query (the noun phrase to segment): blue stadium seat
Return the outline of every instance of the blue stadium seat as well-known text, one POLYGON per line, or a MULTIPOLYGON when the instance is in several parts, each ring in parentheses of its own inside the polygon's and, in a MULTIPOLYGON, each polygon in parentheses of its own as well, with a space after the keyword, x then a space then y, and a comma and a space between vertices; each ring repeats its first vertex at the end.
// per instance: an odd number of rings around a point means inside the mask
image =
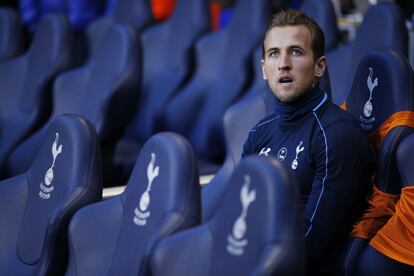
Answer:
POLYGON ((323 30, 325 37, 325 51, 329 51, 336 48, 340 40, 340 35, 339 30, 337 24, 337 20, 334 8, 331 0, 305 0, 300 5, 299 9, 315 20, 323 30))
POLYGON ((94 52, 96 47, 99 47, 103 38, 110 27, 114 24, 119 23, 131 26, 135 32, 139 32, 152 23, 152 15, 150 5, 150 1, 146 0, 117 0, 110 14, 107 15, 96 20, 89 25, 87 29, 87 37, 89 44, 89 48, 90 52, 94 52))
MULTIPOLYGON (((404 181, 405 175, 401 173, 406 167, 399 168, 402 146, 406 138, 413 136, 414 130, 414 89, 414 76, 407 59, 400 53, 391 49, 378 49, 370 52, 362 59, 355 73, 351 91, 343 107, 352 113, 369 136, 370 141, 377 155, 377 166, 375 172, 374 185, 379 191, 391 195, 397 195, 401 193, 402 185, 412 185, 404 181)), ((381 254, 368 247, 366 239, 356 238, 351 241, 348 256, 344 261, 342 269, 349 271, 350 275, 357 275, 354 270, 360 261, 366 269, 373 271, 380 267, 385 268, 384 257, 377 263, 366 263, 365 257, 376 255, 378 258, 381 254), (359 255, 363 250, 365 258, 361 259, 359 255)), ((398 270, 398 265, 393 267, 398 270)), ((382 274, 387 273, 384 269, 382 274)))
MULTIPOLYGON (((320 26, 324 33, 325 37, 325 53, 329 55, 329 52, 332 51, 336 52, 341 38, 337 23, 337 20, 334 8, 332 2, 329 0, 306 0, 301 3, 299 9, 315 20, 320 26)), ((322 78, 320 78, 320 86, 323 90, 327 92, 330 98, 332 98, 332 94, 328 70, 326 70, 322 78)), ((335 63, 344 62, 343 59, 346 59, 346 55, 339 59, 332 58, 335 54, 332 54, 328 60, 329 66, 332 62, 332 67, 335 67, 335 63), (331 58, 334 60, 331 62, 331 58)))
POLYGON ((19 20, 19 17, 16 11, 12 8, 0 7, 0 63, 15 57, 23 52, 24 47, 22 27, 19 20))
POLYGON ((50 114, 51 110, 50 102, 51 92, 50 88, 55 77, 64 70, 68 69, 71 64, 71 53, 72 33, 69 22, 63 15, 54 14, 46 17, 39 25, 29 49, 25 54, 0 65, 0 131, 1 135, 0 140, 0 174, 4 174, 5 163, 12 150, 26 137, 44 122, 50 114))
POLYGON ((85 207, 75 214, 69 226, 70 254, 68 269, 66 275, 149 275, 149 262, 155 245, 163 238, 176 232, 200 224, 200 187, 198 183, 198 172, 195 159, 190 145, 183 137, 172 133, 161 133, 152 137, 144 146, 140 153, 135 167, 124 192, 120 195, 99 203, 85 207))
POLYGON ((250 156, 240 162, 227 185, 225 193, 211 219, 199 226, 179 233, 163 240, 158 244, 151 260, 151 266, 153 274, 158 276, 199 275, 304 275, 304 246, 302 236, 302 221, 297 187, 294 179, 282 165, 275 159, 257 156, 250 156))
POLYGON ((165 128, 182 134, 189 139, 199 159, 210 162, 222 162, 224 158, 224 145, 222 119, 225 111, 242 93, 245 87, 248 76, 248 65, 251 54, 256 46, 262 40, 272 3, 266 0, 255 1, 247 0, 240 0, 236 4, 231 22, 221 31, 207 35, 200 39, 196 46, 196 69, 195 74, 188 84, 182 89, 177 94, 166 107, 163 121, 165 128))
POLYGON ((403 124, 394 124, 387 128, 386 136, 382 137, 381 144, 379 138, 372 138, 376 135, 379 135, 379 130, 385 123, 389 123, 395 115, 405 111, 413 111, 414 107, 414 92, 413 88, 414 82, 414 77, 410 66, 406 58, 400 53, 392 49, 386 48, 371 51, 362 59, 355 73, 354 79, 350 93, 345 103, 347 111, 353 114, 356 119, 371 138, 372 143, 379 155, 377 158, 378 166, 376 176, 379 181, 384 181, 384 187, 391 185, 387 181, 397 182, 395 176, 398 175, 394 157, 399 142, 414 130, 406 125, 407 121, 403 121, 403 124))
POLYGON ((364 20, 358 30, 354 41, 335 50, 327 53, 328 63, 328 68, 333 102, 340 105, 345 101, 352 85, 352 79, 355 73, 357 67, 362 58, 371 50, 378 48, 392 48, 406 55, 408 42, 404 16, 397 4, 393 3, 380 2, 369 9, 364 16, 364 20))
POLYGON ((218 205, 224 192, 226 189, 226 185, 234 169, 240 161, 243 146, 248 136, 250 129, 254 127, 260 120, 274 112, 274 104, 275 99, 272 93, 265 89, 243 99, 229 108, 225 113, 223 121, 225 141, 226 143, 226 156, 225 161, 209 184, 204 187, 202 191, 202 210, 203 214, 202 218, 204 222, 209 219, 218 205))
POLYGON ((209 29, 209 10, 208 1, 202 0, 178 0, 173 14, 167 21, 144 31, 141 35, 143 51, 143 79, 141 87, 139 105, 134 119, 127 129, 124 137, 121 141, 115 161, 116 165, 124 167, 123 179, 127 179, 135 162, 139 150, 151 135, 158 131, 157 120, 161 115, 165 106, 175 93, 191 75, 194 61, 192 57, 194 44, 199 37, 209 29))
POLYGON ((102 193, 102 176, 101 159, 98 138, 90 122, 79 116, 67 114, 59 117, 50 125, 39 147, 34 161, 28 171, 15 177, 0 181, 0 275, 63 275, 67 263, 68 251, 67 230, 70 219, 75 212, 83 206, 100 200, 102 193))
MULTIPOLYGON (((136 107, 141 74, 141 49, 136 36, 128 26, 116 25, 109 29, 100 46, 95 50, 87 63, 83 67, 61 74, 55 83, 53 94, 53 110, 50 119, 36 132, 18 146, 8 160, 8 175, 15 175, 25 170, 30 164, 33 159, 34 153, 40 142, 40 138, 53 118, 61 114, 70 112, 80 114, 89 119, 94 125, 98 134, 103 150, 105 167, 110 161, 111 155, 116 142, 120 137, 126 125, 132 116, 136 107)), ((105 168, 105 177, 109 171, 105 168)), ((106 177, 105 182, 109 181, 106 177)))
POLYGON ((382 134, 381 141, 378 136, 381 127, 390 122, 395 114, 400 114, 399 112, 414 110, 414 92, 413 88, 414 82, 414 77, 410 66, 407 60, 402 54, 391 49, 378 49, 370 52, 363 58, 356 70, 351 91, 346 101, 346 109, 355 116, 360 123, 361 127, 366 130, 377 153, 377 160, 376 179, 375 184, 385 192, 394 193, 400 189, 400 185, 398 169, 395 163, 395 153, 399 144, 406 136, 414 131, 412 127, 408 126, 404 120, 402 124, 394 124, 387 128, 386 135, 382 134))
POLYGON ((253 69, 253 80, 251 84, 248 88, 246 92, 242 95, 242 99, 239 100, 239 101, 243 99, 262 92, 267 89, 268 91, 269 89, 267 83, 263 78, 262 68, 261 63, 261 61, 263 57, 263 42, 261 42, 255 49, 252 56, 251 62, 251 66, 253 69))

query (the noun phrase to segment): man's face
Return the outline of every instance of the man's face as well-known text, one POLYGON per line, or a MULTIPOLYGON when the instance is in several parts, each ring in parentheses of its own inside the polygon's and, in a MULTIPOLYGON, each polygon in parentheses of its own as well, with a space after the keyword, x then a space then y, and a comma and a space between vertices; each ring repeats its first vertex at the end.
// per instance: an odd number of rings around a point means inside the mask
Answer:
POLYGON ((326 57, 320 57, 315 62, 311 45, 312 39, 310 30, 304 25, 295 26, 275 27, 270 30, 267 35, 264 42, 264 59, 261 61, 263 74, 263 78, 268 81, 269 86, 277 99, 284 103, 293 103, 300 99, 307 91, 315 85, 317 77, 321 77, 324 73, 326 62, 326 57))

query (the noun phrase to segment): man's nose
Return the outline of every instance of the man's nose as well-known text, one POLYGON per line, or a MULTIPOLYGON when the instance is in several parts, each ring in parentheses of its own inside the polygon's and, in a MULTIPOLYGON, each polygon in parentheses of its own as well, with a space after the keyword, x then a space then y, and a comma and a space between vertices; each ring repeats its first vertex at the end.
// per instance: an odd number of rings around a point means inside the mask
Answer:
POLYGON ((291 68, 290 59, 289 61, 289 56, 286 54, 281 54, 279 58, 278 69, 282 71, 290 70, 291 68))

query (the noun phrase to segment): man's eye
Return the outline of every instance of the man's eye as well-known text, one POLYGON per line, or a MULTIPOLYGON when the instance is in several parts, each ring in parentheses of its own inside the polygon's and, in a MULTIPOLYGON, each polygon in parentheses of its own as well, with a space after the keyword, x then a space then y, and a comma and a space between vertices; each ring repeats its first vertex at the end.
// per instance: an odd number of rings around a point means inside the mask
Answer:
POLYGON ((271 52, 270 55, 272 57, 278 56, 279 53, 275 51, 273 52, 271 52))
POLYGON ((301 51, 297 49, 293 49, 292 52, 293 55, 297 56, 298 55, 302 55, 302 52, 301 51))

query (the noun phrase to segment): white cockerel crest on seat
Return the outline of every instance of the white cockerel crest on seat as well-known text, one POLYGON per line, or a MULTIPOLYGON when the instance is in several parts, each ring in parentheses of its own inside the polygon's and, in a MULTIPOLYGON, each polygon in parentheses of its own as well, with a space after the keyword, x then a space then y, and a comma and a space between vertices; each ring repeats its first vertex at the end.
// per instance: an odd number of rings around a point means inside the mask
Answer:
POLYGON ((372 79, 373 74, 373 70, 372 67, 369 67, 369 74, 367 80, 367 85, 370 92, 370 94, 369 98, 365 103, 363 112, 365 117, 367 117, 367 118, 371 116, 373 110, 373 106, 371 101, 373 97, 372 94, 375 87, 378 86, 378 78, 375 78, 374 82, 372 79))
POLYGON ((250 180, 250 176, 245 174, 244 179, 244 183, 241 189, 240 193, 240 197, 242 206, 242 210, 240 216, 236 220, 233 226, 232 233, 228 235, 227 242, 228 240, 227 250, 230 254, 238 256, 242 255, 244 251, 244 247, 248 245, 248 240, 244 237, 247 230, 247 225, 246 221, 247 213, 249 207, 256 199, 256 191, 252 189, 249 192, 250 180))
POLYGON ((52 154, 53 160, 51 165, 47 171, 46 172, 44 178, 44 185, 42 181, 40 187, 41 191, 39 192, 39 196, 44 199, 46 199, 50 198, 50 194, 52 190, 53 191, 54 187, 49 185, 51 185, 54 178, 54 173, 53 168, 55 167, 55 163, 58 155, 62 153, 63 149, 63 145, 62 144, 58 146, 59 137, 59 133, 55 133, 55 139, 52 145, 52 154))
POLYGON ((375 122, 375 118, 372 114, 373 110, 373 105, 371 100, 373 99, 373 91, 376 86, 378 86, 378 78, 373 79, 373 68, 369 66, 369 74, 367 80, 367 86, 370 92, 370 94, 368 99, 365 103, 363 109, 363 113, 360 117, 360 124, 363 129, 368 130, 372 129, 373 123, 375 122))
POLYGON ((143 193, 140 198, 139 204, 137 208, 135 208, 135 216, 133 220, 135 224, 139 226, 143 226, 146 225, 147 217, 148 219, 150 215, 150 211, 148 210, 150 203, 150 195, 151 187, 155 178, 159 175, 159 166, 155 167, 155 163, 156 157, 155 153, 151 153, 151 159, 147 167, 147 176, 148 184, 146 189, 143 193))

